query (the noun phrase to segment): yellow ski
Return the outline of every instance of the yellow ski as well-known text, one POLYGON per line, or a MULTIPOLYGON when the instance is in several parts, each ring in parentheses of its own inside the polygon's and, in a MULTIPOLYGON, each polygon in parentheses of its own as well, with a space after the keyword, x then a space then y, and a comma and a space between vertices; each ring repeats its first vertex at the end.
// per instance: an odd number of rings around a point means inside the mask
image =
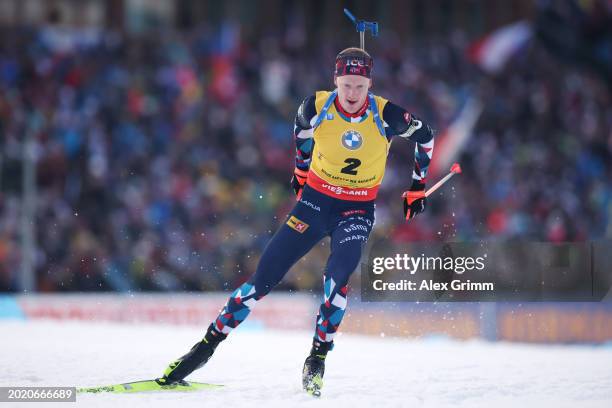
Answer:
POLYGON ((145 380, 141 381, 131 382, 97 387, 79 388, 77 389, 77 393, 99 393, 103 392, 114 393, 128 393, 149 392, 168 391, 189 392, 221 388, 224 385, 195 382, 190 382, 184 381, 179 384, 161 385, 154 380, 145 380))

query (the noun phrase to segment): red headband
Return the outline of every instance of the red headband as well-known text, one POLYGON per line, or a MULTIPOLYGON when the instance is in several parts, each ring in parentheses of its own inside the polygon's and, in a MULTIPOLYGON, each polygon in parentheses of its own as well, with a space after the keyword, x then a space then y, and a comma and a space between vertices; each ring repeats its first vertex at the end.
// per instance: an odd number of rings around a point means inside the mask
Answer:
POLYGON ((373 66, 373 62, 372 58, 361 56, 354 56, 349 55, 345 56, 339 56, 336 58, 335 71, 335 76, 352 75, 358 75, 371 78, 371 73, 373 66))

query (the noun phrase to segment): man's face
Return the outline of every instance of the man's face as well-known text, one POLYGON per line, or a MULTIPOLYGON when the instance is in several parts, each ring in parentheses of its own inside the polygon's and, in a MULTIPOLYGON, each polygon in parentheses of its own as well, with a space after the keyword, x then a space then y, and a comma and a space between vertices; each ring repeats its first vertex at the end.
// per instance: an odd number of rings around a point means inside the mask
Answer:
POLYGON ((371 86, 371 79, 360 75, 343 75, 345 76, 336 77, 334 82, 338 89, 338 97, 340 104, 345 111, 349 113, 356 113, 364 104, 368 94, 368 91, 371 86))

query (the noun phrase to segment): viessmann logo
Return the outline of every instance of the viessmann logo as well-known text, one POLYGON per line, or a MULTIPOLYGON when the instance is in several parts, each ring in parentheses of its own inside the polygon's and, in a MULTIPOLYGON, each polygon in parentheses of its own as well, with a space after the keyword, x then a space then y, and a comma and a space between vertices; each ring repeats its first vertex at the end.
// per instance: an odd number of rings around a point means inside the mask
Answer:
POLYGON ((327 184, 323 183, 322 187, 338 195, 343 194, 357 196, 367 196, 369 191, 365 190, 361 190, 345 189, 339 186, 334 186, 327 184))

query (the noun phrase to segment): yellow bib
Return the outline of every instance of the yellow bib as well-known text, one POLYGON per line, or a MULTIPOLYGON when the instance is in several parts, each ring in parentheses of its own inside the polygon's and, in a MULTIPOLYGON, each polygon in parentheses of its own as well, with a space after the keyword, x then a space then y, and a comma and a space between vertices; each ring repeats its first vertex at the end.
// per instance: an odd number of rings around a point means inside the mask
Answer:
MULTIPOLYGON (((323 180, 332 185, 351 188, 368 188, 377 187, 382 181, 390 144, 385 136, 381 135, 375 122, 371 111, 369 110, 367 116, 362 122, 352 123, 342 118, 332 103, 327 112, 326 117, 314 131, 314 146, 310 170, 323 180)), ((316 110, 319 115, 330 93, 326 91, 316 92, 316 110)), ((373 96, 381 115, 387 100, 378 96, 373 96)))

